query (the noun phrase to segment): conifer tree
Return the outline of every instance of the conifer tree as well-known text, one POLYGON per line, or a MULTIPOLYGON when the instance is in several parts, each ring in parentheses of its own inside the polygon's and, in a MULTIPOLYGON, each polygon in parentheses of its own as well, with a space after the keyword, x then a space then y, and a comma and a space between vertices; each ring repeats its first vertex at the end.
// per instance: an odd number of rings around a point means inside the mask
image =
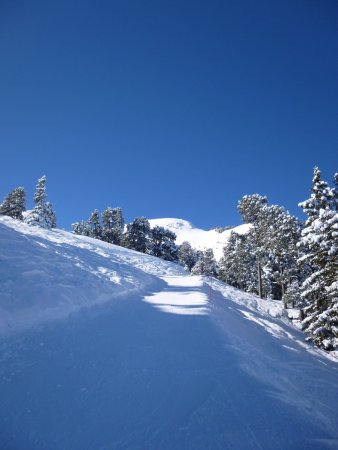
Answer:
POLYGON ((102 227, 101 227, 99 214, 97 209, 95 209, 91 215, 87 223, 87 227, 89 234, 90 237, 97 239, 102 239, 102 227))
POLYGON ((121 208, 114 208, 108 207, 102 214, 102 240, 117 245, 121 245, 122 238, 124 229, 124 220, 121 208))
POLYGON ((223 250, 223 256, 219 262, 218 275, 221 280, 226 283, 244 291, 257 294, 257 284, 256 263, 251 246, 250 240, 244 235, 240 235, 235 232, 231 232, 229 239, 223 250))
POLYGON ((40 205, 44 203, 47 196, 46 191, 46 176, 44 175, 39 179, 37 184, 35 193, 34 198, 34 202, 38 205, 40 205))
POLYGON ((150 253, 154 256, 156 256, 168 261, 178 261, 178 248, 175 243, 176 237, 175 233, 171 231, 159 226, 155 226, 151 231, 151 251, 150 253))
POLYGON ((72 224, 73 233, 79 235, 90 236, 90 231, 87 222, 83 221, 80 221, 72 224))
POLYGON ((151 241, 150 243, 151 230, 149 221, 143 217, 134 219, 134 221, 127 225, 127 229, 125 234, 123 238, 123 246, 143 253, 150 253, 151 249, 151 241))
MULTIPOLYGON (((294 277, 299 276, 299 270, 297 264, 298 252, 297 243, 300 237, 301 223, 281 207, 274 205, 268 205, 266 198, 257 194, 250 196, 245 196, 237 205, 244 221, 251 222, 251 228, 245 239, 245 245, 249 250, 251 262, 256 266, 257 287, 250 286, 250 292, 257 292, 260 297, 267 297, 277 299, 281 299, 285 293, 288 285, 294 277)), ((234 257, 238 266, 237 252, 243 249, 243 245, 239 246, 234 239, 233 249, 226 249, 234 257)), ((227 262, 223 262, 223 267, 221 271, 223 277, 237 278, 240 272, 236 271, 236 275, 229 275, 226 268, 227 262)), ((227 282, 237 283, 237 280, 230 280, 227 282)), ((243 261, 249 258, 241 255, 243 261)), ((252 275, 252 269, 246 273, 252 275)))
POLYGON ((335 188, 330 188, 326 181, 322 181, 320 170, 315 166, 311 198, 299 204, 308 217, 302 235, 300 244, 304 249, 304 256, 300 259, 300 263, 309 265, 312 272, 305 280, 301 287, 301 294, 306 303, 303 311, 305 318, 303 322, 303 330, 309 334, 309 338, 317 345, 329 350, 336 348, 338 336, 338 234, 337 192, 335 188))
POLYGON ((202 258, 199 258, 196 262, 191 271, 191 274, 194 275, 203 275, 204 273, 204 267, 202 258))
POLYGON ((215 277, 217 274, 217 269, 213 251, 211 248, 207 248, 209 249, 204 250, 201 256, 201 257, 196 263, 191 272, 194 275, 204 275, 211 276, 215 277))
POLYGON ((0 215, 5 215, 19 220, 23 220, 23 213, 26 209, 26 193, 22 187, 16 188, 6 196, 4 200, 0 206, 0 215))
POLYGON ((38 181, 34 197, 34 201, 37 205, 26 215, 25 222, 31 225, 36 225, 47 229, 56 228, 56 216, 51 203, 49 202, 45 202, 47 196, 46 191, 46 176, 42 176, 38 181))
POLYGON ((178 256, 179 262, 183 265, 185 269, 191 271, 197 261, 197 256, 196 252, 191 246, 189 242, 185 241, 179 246, 178 256))
POLYGON ((267 196, 262 196, 258 194, 254 194, 252 195, 247 195, 242 198, 238 203, 237 207, 242 219, 246 223, 253 223, 257 221, 258 215, 263 207, 268 204, 267 196))
POLYGON ((281 299, 285 293, 287 286, 293 278, 297 275, 298 271, 297 263, 298 253, 297 243, 300 237, 301 226, 300 221, 291 215, 282 207, 275 205, 265 205, 260 211, 255 222, 252 230, 259 247, 259 255, 262 267, 263 275, 263 288, 265 295, 275 299, 281 299))
POLYGON ((295 279, 291 281, 287 287, 282 299, 284 303, 284 307, 286 308, 289 306, 293 307, 291 308, 297 307, 301 308, 303 306, 303 302, 301 296, 301 292, 298 280, 296 279, 295 279))

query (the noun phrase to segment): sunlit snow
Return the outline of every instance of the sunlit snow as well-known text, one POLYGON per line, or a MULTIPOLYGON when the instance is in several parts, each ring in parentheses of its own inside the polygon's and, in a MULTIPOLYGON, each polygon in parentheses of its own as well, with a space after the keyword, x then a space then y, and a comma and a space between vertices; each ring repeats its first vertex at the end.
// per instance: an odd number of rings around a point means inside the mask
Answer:
POLYGON ((0 450, 183 450, 228 449, 245 450, 258 449, 305 450, 338 448, 338 365, 333 357, 307 343, 303 334, 292 326, 280 302, 265 300, 239 291, 212 278, 190 275, 178 265, 89 238, 57 230, 49 231, 29 226, 5 217, 0 219, 0 450))

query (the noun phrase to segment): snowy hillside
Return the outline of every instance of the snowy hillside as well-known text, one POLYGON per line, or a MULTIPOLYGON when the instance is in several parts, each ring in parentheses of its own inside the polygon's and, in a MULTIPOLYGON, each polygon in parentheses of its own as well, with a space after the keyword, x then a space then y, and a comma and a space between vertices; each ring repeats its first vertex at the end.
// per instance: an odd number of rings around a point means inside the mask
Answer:
POLYGON ((191 223, 185 220, 172 218, 163 218, 159 219, 153 219, 149 220, 151 227, 160 226, 170 230, 177 235, 176 243, 180 245, 183 241, 188 241, 194 249, 200 250, 204 250, 207 248, 212 248, 216 259, 220 259, 223 255, 223 249, 229 238, 231 231, 234 231, 239 234, 244 234, 248 232, 250 225, 246 224, 241 225, 230 230, 226 230, 220 233, 213 229, 208 231, 194 227, 191 223))
POLYGON ((303 334, 291 327, 284 315, 280 302, 263 300, 225 285, 217 280, 189 275, 178 265, 99 241, 58 230, 48 231, 26 225, 5 217, 0 217, 0 450, 96 450, 137 449, 141 450, 192 449, 338 449, 338 364, 326 354, 306 344, 303 334))

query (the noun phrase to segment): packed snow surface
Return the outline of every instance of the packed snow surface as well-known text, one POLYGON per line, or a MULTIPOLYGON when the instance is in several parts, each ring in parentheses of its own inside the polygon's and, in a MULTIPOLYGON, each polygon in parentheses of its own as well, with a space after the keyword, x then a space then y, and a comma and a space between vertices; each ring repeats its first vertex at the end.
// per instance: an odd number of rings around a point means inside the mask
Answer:
POLYGON ((189 449, 338 449, 338 402, 337 363, 326 354, 305 343, 304 335, 291 326, 279 302, 265 301, 239 291, 213 279, 189 275, 177 265, 88 238, 76 236, 60 230, 47 231, 1 217, 0 225, 0 448, 6 450, 95 450, 138 449, 142 450, 189 449))
POLYGON ((163 218, 159 219, 153 219, 149 220, 151 227, 160 226, 170 230, 177 235, 176 243, 180 245, 183 241, 188 241, 195 250, 204 250, 208 248, 212 248, 216 259, 219 260, 223 255, 223 249, 229 238, 232 231, 233 231, 239 234, 246 234, 251 225, 245 224, 226 230, 219 232, 214 229, 208 231, 194 227, 191 223, 185 220, 173 218, 163 218))

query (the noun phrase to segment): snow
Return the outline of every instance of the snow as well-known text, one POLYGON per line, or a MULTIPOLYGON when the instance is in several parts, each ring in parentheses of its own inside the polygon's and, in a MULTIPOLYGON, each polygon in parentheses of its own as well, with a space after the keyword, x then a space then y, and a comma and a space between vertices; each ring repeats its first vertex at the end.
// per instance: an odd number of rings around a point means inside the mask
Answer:
POLYGON ((48 231, 0 217, 0 449, 32 450, 199 449, 313 449, 338 448, 337 383, 337 363, 333 357, 307 343, 302 333, 292 327, 279 302, 268 301, 243 293, 212 278, 189 275, 177 265, 88 238, 58 230, 48 231))
POLYGON ((206 306, 208 302, 208 297, 205 293, 196 291, 196 288, 204 286, 201 277, 186 277, 161 277, 166 283, 167 287, 161 291, 145 297, 144 301, 156 306, 160 310, 168 313, 190 315, 200 315, 207 314, 207 310, 206 306))
POLYGON ((179 246, 183 241, 188 241, 195 250, 204 250, 211 247, 214 251, 215 259, 218 260, 223 256, 223 248, 227 242, 232 231, 233 231, 239 234, 246 234, 250 228, 250 224, 244 224, 219 233, 215 229, 207 231, 202 229, 196 228, 188 221, 180 219, 170 218, 163 218, 159 219, 151 219, 149 220, 151 227, 160 226, 170 230, 175 233, 177 237, 176 242, 179 246))

